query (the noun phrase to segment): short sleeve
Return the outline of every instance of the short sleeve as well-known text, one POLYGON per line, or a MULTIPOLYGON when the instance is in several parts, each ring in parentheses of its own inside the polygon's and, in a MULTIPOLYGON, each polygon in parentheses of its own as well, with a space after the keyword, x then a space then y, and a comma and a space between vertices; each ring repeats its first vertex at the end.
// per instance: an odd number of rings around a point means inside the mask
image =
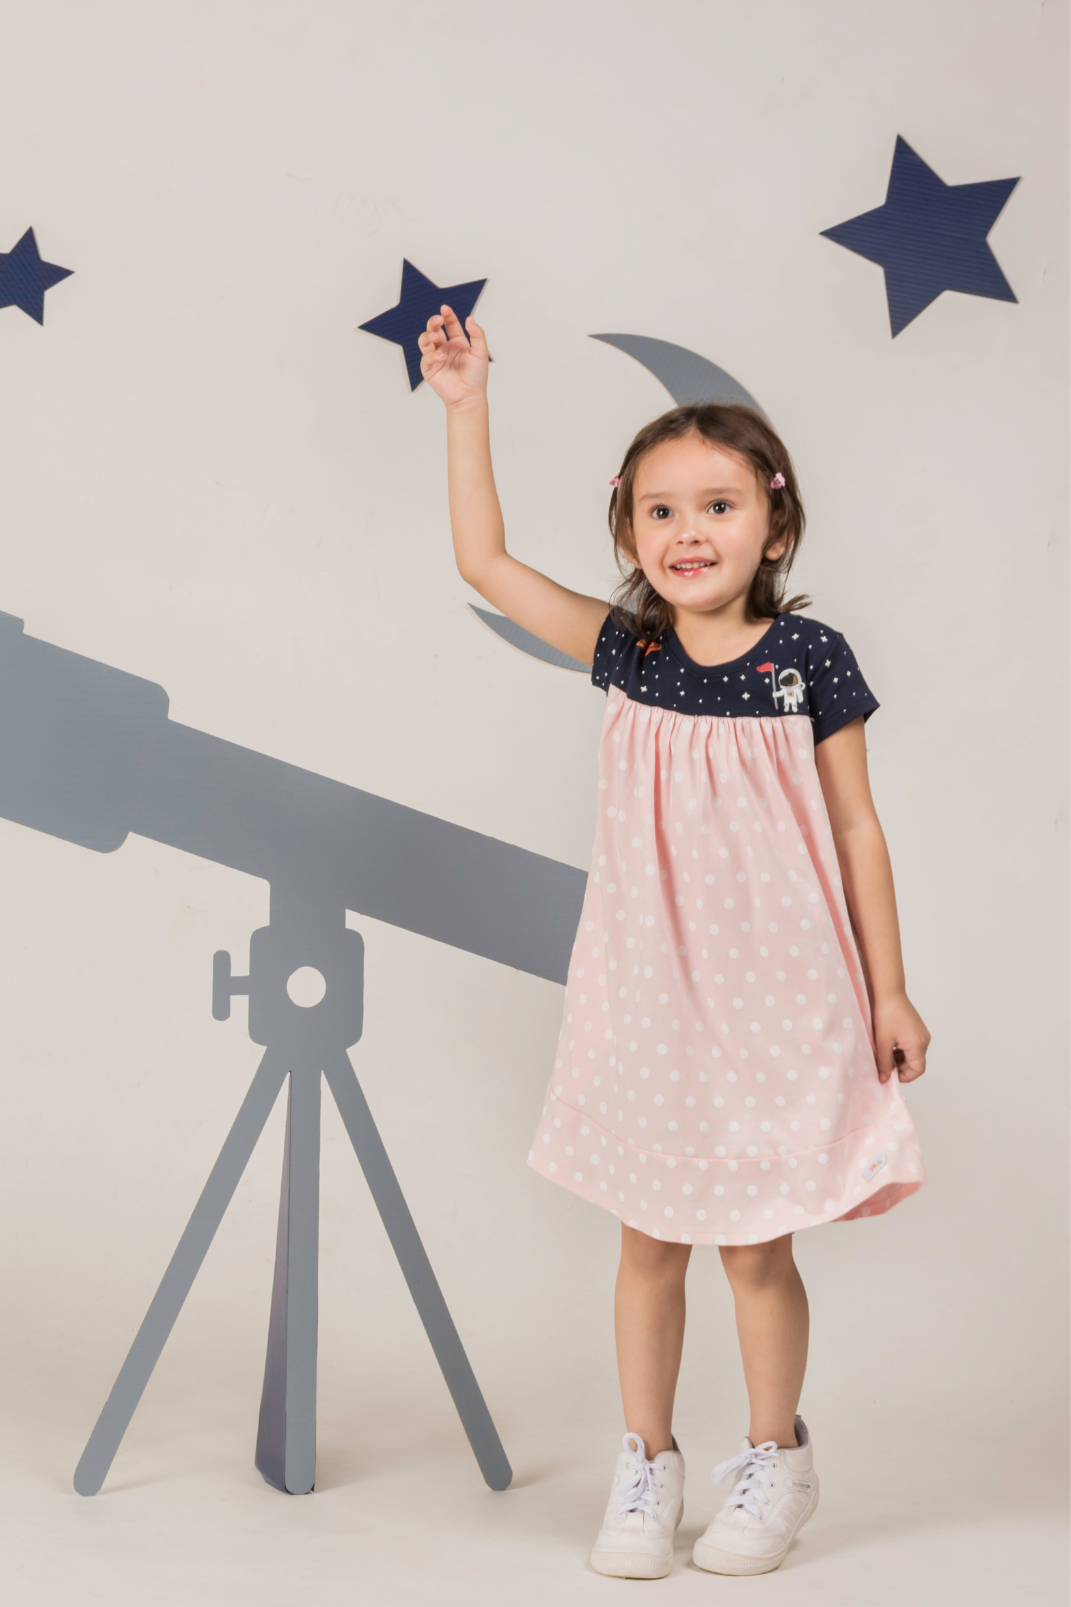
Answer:
POLYGON ((615 678, 615 672, 620 673, 625 649, 635 640, 629 633, 620 628, 612 612, 607 614, 596 645, 591 675, 592 683, 606 692, 615 678))
POLYGON ((859 717, 867 719, 880 705, 863 677, 852 649, 839 633, 829 632, 813 650, 808 690, 814 740, 816 745, 859 717))

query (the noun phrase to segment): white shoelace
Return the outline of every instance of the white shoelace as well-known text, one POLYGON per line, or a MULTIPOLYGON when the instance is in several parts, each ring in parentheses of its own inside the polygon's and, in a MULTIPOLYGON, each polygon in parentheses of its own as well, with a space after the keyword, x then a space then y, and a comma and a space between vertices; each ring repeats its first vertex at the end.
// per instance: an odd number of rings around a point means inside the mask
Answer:
POLYGON ((653 1462, 646 1459, 645 1442, 637 1435, 628 1432, 623 1438, 623 1447, 629 1458, 625 1470, 632 1476, 623 1481, 619 1489, 619 1512, 623 1514, 634 1511, 641 1511, 656 1517, 657 1500, 656 1489, 661 1489, 661 1481, 657 1476, 662 1470, 653 1462))
POLYGON ((763 1517, 762 1506, 768 1506, 770 1500, 763 1487, 772 1488, 775 1481, 770 1475, 777 1460, 778 1447, 776 1442, 770 1440, 718 1464, 712 1471, 711 1479, 717 1485, 735 1473, 741 1474, 726 1504, 726 1509, 742 1508, 759 1519, 763 1517))

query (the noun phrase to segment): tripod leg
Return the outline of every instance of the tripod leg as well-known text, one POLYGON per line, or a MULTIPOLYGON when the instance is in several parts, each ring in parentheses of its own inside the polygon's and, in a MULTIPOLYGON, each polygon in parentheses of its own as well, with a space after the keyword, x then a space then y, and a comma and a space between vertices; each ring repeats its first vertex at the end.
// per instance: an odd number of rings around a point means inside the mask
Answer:
POLYGON ((263 1056, 257 1072, 92 1433, 74 1474, 74 1488, 80 1495, 94 1495, 99 1491, 123 1436, 270 1113, 286 1073, 286 1067, 263 1056))
POLYGON ((291 1072, 275 1265, 267 1351, 256 1450, 256 1465, 268 1483, 289 1493, 308 1493, 315 1480, 320 1108, 320 1070, 291 1072))
POLYGON ((375 1202, 486 1483, 494 1490, 506 1490, 512 1479, 512 1470, 453 1322, 369 1108, 349 1060, 344 1057, 325 1066, 325 1074, 375 1202))

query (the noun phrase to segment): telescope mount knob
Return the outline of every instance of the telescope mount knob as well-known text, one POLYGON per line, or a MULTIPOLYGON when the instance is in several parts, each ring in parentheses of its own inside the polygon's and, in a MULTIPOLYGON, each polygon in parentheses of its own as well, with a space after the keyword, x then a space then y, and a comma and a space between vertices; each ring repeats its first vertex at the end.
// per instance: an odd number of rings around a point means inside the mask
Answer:
POLYGON ((238 994, 250 994, 250 977, 233 977, 231 973, 231 960, 229 952, 221 950, 215 952, 213 958, 212 999, 212 1014, 214 1019, 221 1021, 229 1020, 231 1007, 231 996, 238 994))

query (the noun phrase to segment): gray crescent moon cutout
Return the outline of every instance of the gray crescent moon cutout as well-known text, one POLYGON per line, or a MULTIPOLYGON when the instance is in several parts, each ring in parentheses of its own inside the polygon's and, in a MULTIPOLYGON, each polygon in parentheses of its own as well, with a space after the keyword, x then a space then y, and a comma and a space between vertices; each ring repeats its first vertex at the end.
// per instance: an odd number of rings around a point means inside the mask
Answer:
MULTIPOLYGON (((759 403, 742 385, 723 369, 695 352, 672 343, 650 337, 619 333, 603 333, 589 337, 625 352, 657 378, 678 406, 712 402, 743 404, 766 416, 759 403)), ((585 674, 589 673, 589 667, 559 651, 505 617, 470 604, 470 609, 485 624, 510 645, 544 662, 585 674)))
POLYGON ((590 673, 591 667, 551 646, 513 622, 509 618, 469 603, 470 610, 504 641, 533 657, 556 666, 585 674, 590 673))
POLYGON ((678 406, 711 402, 743 404, 766 416, 759 403, 740 383, 724 370, 695 352, 663 340, 631 334, 608 333, 591 335, 591 338, 615 347, 635 359, 661 382, 678 406))

